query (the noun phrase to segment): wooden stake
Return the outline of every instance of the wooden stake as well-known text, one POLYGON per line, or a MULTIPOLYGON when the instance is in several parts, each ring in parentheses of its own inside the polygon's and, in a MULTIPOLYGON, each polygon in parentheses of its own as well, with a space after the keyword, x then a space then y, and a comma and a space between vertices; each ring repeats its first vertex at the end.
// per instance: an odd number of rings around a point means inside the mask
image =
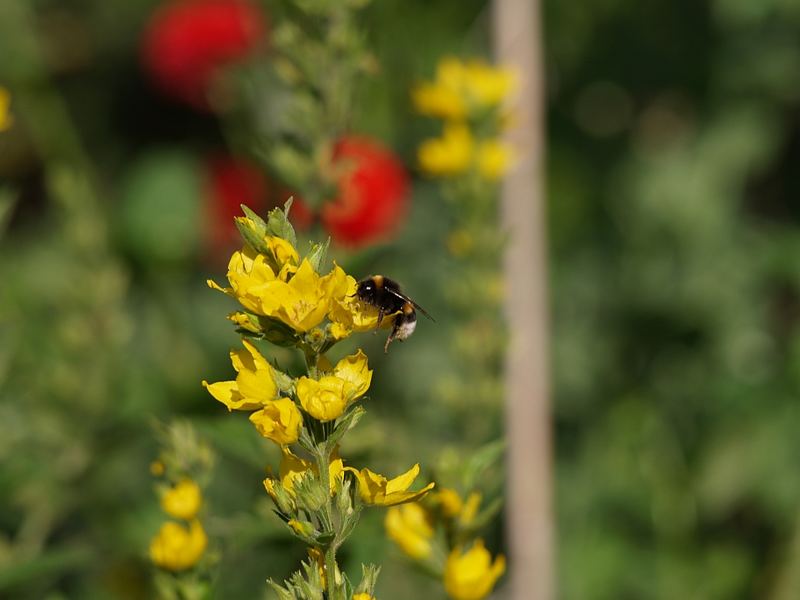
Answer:
POLYGON ((494 43, 498 63, 515 68, 518 72, 520 88, 512 110, 513 129, 508 136, 519 156, 519 162, 504 181, 500 220, 510 237, 504 261, 506 288, 505 307, 510 336, 506 369, 506 429, 508 441, 507 534, 510 556, 511 599, 516 600, 551 600, 555 597, 552 462, 553 458, 549 390, 549 334, 544 193, 544 93, 539 0, 493 0, 494 43))

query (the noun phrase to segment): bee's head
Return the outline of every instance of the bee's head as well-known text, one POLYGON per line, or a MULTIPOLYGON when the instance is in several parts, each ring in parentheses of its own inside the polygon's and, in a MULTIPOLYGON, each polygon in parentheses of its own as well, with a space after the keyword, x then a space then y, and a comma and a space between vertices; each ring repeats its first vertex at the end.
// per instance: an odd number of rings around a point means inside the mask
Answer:
POLYGON ((371 277, 358 281, 358 286, 356 289, 356 294, 359 300, 367 300, 367 301, 375 295, 375 291, 378 289, 371 277))

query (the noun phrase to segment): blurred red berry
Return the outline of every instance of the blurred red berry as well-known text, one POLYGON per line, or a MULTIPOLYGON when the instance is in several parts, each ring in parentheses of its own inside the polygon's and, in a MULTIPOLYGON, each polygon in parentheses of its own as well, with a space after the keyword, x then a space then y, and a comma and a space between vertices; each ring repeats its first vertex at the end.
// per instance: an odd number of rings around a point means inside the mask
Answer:
POLYGON ((246 57, 266 38, 267 24, 265 16, 256 6, 245 0, 178 0, 164 4, 154 13, 145 29, 142 50, 142 58, 145 68, 157 86, 170 96, 201 109, 208 109, 208 91, 219 69, 246 57))
POLYGON ((345 246, 358 247, 386 239, 394 233, 406 216, 409 202, 408 189, 408 177, 402 164, 396 156, 376 141, 361 137, 348 137, 340 140, 334 148, 334 162, 347 164, 346 172, 340 180, 338 197, 324 205, 321 215, 323 224, 335 242, 345 246))
POLYGON ((226 156, 219 156, 208 160, 206 168, 207 189, 208 241, 209 250, 212 256, 224 256, 226 261, 228 251, 241 245, 241 239, 234 222, 234 217, 243 215, 239 205, 244 204, 259 214, 265 214, 268 203, 267 196, 269 187, 265 176, 259 168, 244 160, 226 156))

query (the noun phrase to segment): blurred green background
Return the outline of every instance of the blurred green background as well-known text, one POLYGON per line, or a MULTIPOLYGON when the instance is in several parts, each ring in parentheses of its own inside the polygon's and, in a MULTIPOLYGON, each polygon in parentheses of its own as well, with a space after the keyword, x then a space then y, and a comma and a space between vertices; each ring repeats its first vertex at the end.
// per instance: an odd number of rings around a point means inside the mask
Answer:
MULTIPOLYGON (((556 453, 559 597, 571 599, 797 599, 800 588, 800 259, 800 4, 787 0, 550 2, 543 4, 547 83, 547 169, 556 453)), ((230 377, 227 350, 238 342, 225 316, 233 306, 206 288, 207 276, 223 282, 231 231, 219 219, 209 163, 229 152, 231 132, 222 119, 167 99, 146 79, 140 61, 141 34, 158 3, 151 0, 5 0, 0 6, 0 85, 11 89, 14 126, 0 135, 0 183, 0 598, 147 598, 151 592, 146 547, 160 520, 148 465, 157 454, 153 419, 188 418, 215 447, 219 458, 209 496, 209 531, 222 553, 217 592, 220 599, 260 596, 266 576, 282 578, 304 555, 270 513, 260 479, 279 456, 242 417, 230 416, 198 383, 230 377)), ((415 149, 432 125, 413 113, 407 92, 444 54, 489 55, 489 7, 485 1, 375 0, 364 12, 362 24, 381 69, 359 88, 352 127, 393 147, 414 175, 412 209, 395 241, 354 253, 339 249, 333 254, 352 274, 389 273, 438 319, 436 326, 423 321, 412 339, 383 356, 381 336, 361 336, 376 374, 361 433, 342 452, 353 462, 391 473, 416 461, 432 468, 454 453, 501 437, 502 407, 448 399, 442 389, 466 367, 450 347, 455 335, 469 339, 444 287, 456 266, 444 243, 455 217, 433 181, 414 174, 415 149)), ((349 570, 365 559, 385 563, 377 592, 387 600, 434 595, 437 587, 414 574, 385 539, 378 510, 363 520, 345 555, 349 570)), ((292 15, 278 0, 261 5, 274 23, 292 15)), ((280 184, 268 180, 262 209, 286 195, 280 184)), ((487 535, 493 549, 502 549, 502 518, 487 535)))

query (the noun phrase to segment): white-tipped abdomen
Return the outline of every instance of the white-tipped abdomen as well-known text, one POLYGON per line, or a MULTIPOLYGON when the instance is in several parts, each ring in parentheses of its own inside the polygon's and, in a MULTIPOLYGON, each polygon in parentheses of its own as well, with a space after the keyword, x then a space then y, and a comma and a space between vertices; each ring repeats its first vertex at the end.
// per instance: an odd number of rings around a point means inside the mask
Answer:
POLYGON ((395 337, 400 340, 404 340, 408 338, 415 330, 416 324, 416 319, 404 322, 398 327, 395 337))

